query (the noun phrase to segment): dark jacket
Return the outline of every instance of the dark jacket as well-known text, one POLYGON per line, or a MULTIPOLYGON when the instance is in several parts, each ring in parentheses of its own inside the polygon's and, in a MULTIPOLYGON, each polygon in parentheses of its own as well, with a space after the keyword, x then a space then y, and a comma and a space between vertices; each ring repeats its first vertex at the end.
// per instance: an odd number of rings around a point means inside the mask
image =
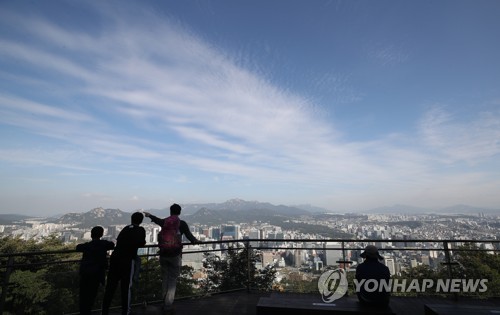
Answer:
MULTIPOLYGON (((181 234, 181 235, 185 235, 188 240, 192 243, 197 243, 199 242, 192 234, 189 229, 188 225, 185 221, 181 220, 180 219, 180 223, 179 230, 181 234)), ((150 214, 149 216, 150 220, 163 228, 166 217, 162 219, 150 214)), ((182 252, 182 248, 175 253, 172 255, 174 256, 180 255, 182 252)), ((160 255, 162 254, 160 251, 160 255)))
POLYGON ((111 256, 111 261, 115 260, 130 261, 137 257, 137 252, 138 248, 145 246, 146 242, 146 233, 144 228, 138 225, 130 224, 122 229, 117 238, 116 246, 111 256))
MULTIPOLYGON (((381 263, 376 259, 367 259, 356 268, 356 278, 359 283, 362 279, 371 280, 369 279, 380 280, 384 280, 389 281, 390 277, 390 272, 387 266, 381 263)), ((378 289, 373 292, 368 292, 364 289, 364 285, 362 285, 359 292, 357 292, 358 298, 361 303, 366 304, 385 306, 388 305, 390 297, 390 292, 384 291, 380 293, 378 289)))
POLYGON ((82 259, 80 263, 80 276, 85 277, 90 276, 99 278, 102 283, 104 280, 105 271, 107 268, 107 251, 112 250, 115 246, 113 242, 105 240, 96 239, 89 242, 76 245, 76 251, 83 252, 82 259))

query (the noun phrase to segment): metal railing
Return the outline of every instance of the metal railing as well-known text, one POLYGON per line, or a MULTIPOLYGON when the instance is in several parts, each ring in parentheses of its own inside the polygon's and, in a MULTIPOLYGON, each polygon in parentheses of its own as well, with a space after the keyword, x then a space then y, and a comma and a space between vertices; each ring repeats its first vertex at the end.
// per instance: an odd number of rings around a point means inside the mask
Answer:
MULTIPOLYGON (((260 253, 269 252, 279 253, 285 251, 301 251, 310 252, 315 251, 318 256, 322 256, 323 267, 317 272, 328 266, 348 269, 356 263, 356 259, 367 244, 377 244, 381 254, 389 254, 404 266, 408 264, 408 253, 425 252, 431 252, 436 253, 437 266, 446 270, 447 276, 451 279, 458 263, 454 260, 455 254, 479 252, 497 255, 500 250, 500 240, 437 240, 433 239, 397 240, 368 239, 360 240, 332 239, 242 239, 238 240, 212 241, 204 242, 196 249, 187 244, 183 254, 186 261, 189 255, 203 253, 205 257, 212 254, 218 254, 222 256, 230 250, 246 250, 247 256, 253 251, 260 253), (332 251, 337 251, 337 255, 328 255, 332 251), (327 261, 332 257, 337 257, 335 261, 327 261), (468 244, 474 246, 463 246, 468 244)), ((74 306, 70 309, 61 310, 60 314, 68 314, 77 313, 78 302, 78 273, 79 257, 73 249, 64 251, 46 251, 0 254, 1 291, 0 300, 0 314, 8 314, 21 289, 18 282, 14 288, 12 276, 22 272, 29 274, 48 268, 54 273, 52 278, 75 279, 70 284, 73 288, 57 288, 65 292, 65 297, 73 300, 65 304, 74 306)), ((140 282, 135 285, 134 304, 141 304, 157 303, 160 299, 159 294, 162 288, 157 286, 161 281, 161 276, 158 272, 157 255, 157 245, 148 245, 141 249, 141 257, 144 262, 140 282)), ((247 259, 247 282, 236 290, 245 290, 249 291, 253 289, 250 255, 247 259)), ((206 292, 198 290, 195 295, 223 293, 219 291, 206 292)), ((300 262, 294 261, 295 267, 300 268, 300 262)), ((202 266, 201 270, 191 270, 198 272, 204 271, 202 266)), ((41 278, 33 277, 32 282, 41 278)), ((29 286, 30 278, 25 280, 29 286)), ((32 299, 32 303, 36 303, 36 299, 32 299)), ((454 292, 454 298, 459 296, 454 292)))

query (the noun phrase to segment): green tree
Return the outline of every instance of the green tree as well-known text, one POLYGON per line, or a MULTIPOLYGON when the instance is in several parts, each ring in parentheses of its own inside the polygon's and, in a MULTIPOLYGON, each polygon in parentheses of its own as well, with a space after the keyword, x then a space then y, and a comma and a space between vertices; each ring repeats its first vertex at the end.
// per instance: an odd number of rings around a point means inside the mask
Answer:
POLYGON ((41 314, 39 315, 48 314, 44 307, 46 304, 51 294, 52 288, 51 284, 45 280, 46 272, 45 270, 39 270, 34 272, 29 271, 17 270, 11 275, 10 282, 12 285, 11 294, 8 301, 6 301, 11 307, 11 311, 16 309, 16 314, 41 314))
POLYGON ((282 288, 286 291, 297 293, 309 293, 318 292, 318 287, 317 278, 312 279, 308 280, 305 280, 300 277, 299 272, 295 273, 289 274, 287 278, 282 280, 280 284, 282 288))
POLYGON ((411 283, 411 282, 416 280, 419 285, 423 285, 424 280, 428 279, 432 280, 432 286, 429 288, 426 287, 425 291, 421 292, 416 292, 416 289, 409 292, 393 292, 392 295, 407 296, 415 296, 419 295, 424 294, 428 295, 436 292, 436 288, 437 280, 438 279, 443 277, 443 273, 440 268, 439 270, 432 269, 429 265, 420 265, 415 267, 403 270, 400 276, 392 276, 393 281, 397 280, 400 284, 405 280, 407 288, 411 283))
POLYGON ((19 253, 24 251, 28 251, 30 247, 36 247, 36 242, 33 240, 24 241, 19 237, 5 236, 7 237, 0 238, 0 252, 7 254, 19 253))
MULTIPOLYGON (((162 282, 161 269, 158 257, 142 257, 140 279, 138 283, 134 283, 133 287, 133 302, 138 303, 146 301, 158 301, 162 299, 162 282)), ((192 296, 197 293, 195 286, 197 281, 193 279, 194 269, 188 266, 181 266, 181 274, 177 280, 176 297, 192 296)))
MULTIPOLYGON (((79 286, 78 263, 57 263, 49 265, 45 268, 46 272, 44 278, 51 286, 51 290, 45 308, 49 314, 62 314, 78 310, 79 294, 79 286)), ((98 306, 97 302, 94 306, 98 306)))
POLYGON ((467 244, 455 250, 455 256, 454 258, 458 264, 454 269, 453 277, 463 279, 469 279, 476 280, 487 279, 487 291, 482 293, 470 293, 470 295, 476 295, 480 294, 483 297, 496 297, 500 296, 500 256, 497 254, 492 254, 485 251, 480 251, 477 246, 471 244, 467 244))
POLYGON ((133 290, 138 290, 137 294, 132 295, 147 301, 157 301, 162 299, 162 283, 161 270, 158 257, 149 257, 149 259, 145 257, 141 257, 141 267, 140 280, 138 285, 133 286, 133 290))
POLYGON ((78 262, 80 255, 72 251, 75 245, 64 245, 56 235, 51 235, 38 242, 31 240, 24 241, 18 237, 5 237, 0 239, 0 248, 3 253, 14 255, 10 257, 2 257, 1 264, 6 268, 2 271, 7 272, 7 264, 11 262, 13 270, 9 278, 9 285, 4 308, 6 312, 15 312, 15 314, 62 314, 66 311, 76 311, 78 295, 78 262), (15 253, 26 253, 20 256, 15 253))
POLYGON ((276 274, 277 272, 274 266, 267 266, 257 272, 254 279, 253 283, 253 287, 259 290, 264 291, 269 291, 273 289, 273 285, 276 278, 276 274))
POLYGON ((194 269, 191 267, 185 265, 181 267, 181 273, 179 278, 178 279, 176 289, 176 296, 183 297, 196 295, 197 291, 194 286, 198 283, 197 282, 193 277, 194 273, 194 269))
POLYGON ((206 277, 200 283, 201 289, 205 292, 215 292, 221 290, 221 286, 223 279, 223 274, 228 268, 228 260, 223 260, 218 256, 211 253, 204 253, 203 267, 206 273, 206 277))
POLYGON ((256 253, 253 249, 246 247, 242 249, 236 249, 231 247, 226 251, 225 259, 221 259, 217 256, 210 253, 206 253, 203 265, 206 272, 207 276, 201 283, 201 288, 206 292, 223 291, 241 288, 248 286, 260 290, 271 290, 276 274, 276 270, 270 266, 257 271, 256 264, 258 259, 256 253))

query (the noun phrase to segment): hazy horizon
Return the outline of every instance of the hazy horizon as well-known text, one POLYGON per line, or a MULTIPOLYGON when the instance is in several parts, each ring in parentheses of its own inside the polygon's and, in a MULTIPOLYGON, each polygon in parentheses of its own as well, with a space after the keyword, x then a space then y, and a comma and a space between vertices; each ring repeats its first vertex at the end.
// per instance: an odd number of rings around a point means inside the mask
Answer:
POLYGON ((237 196, 245 200, 264 200, 277 205, 310 204, 330 210, 341 209, 346 212, 397 204, 436 208, 462 204, 495 209, 500 208, 500 45, 500 1, 491 1, 314 1, 163 1, 57 1, 41 2, 6 1, 0 7, 0 213, 57 213, 101 207, 127 209, 160 208, 173 203, 219 203, 237 196))
MULTIPOLYGON (((388 214, 399 214, 395 212, 398 207, 402 209, 401 215, 413 214, 417 215, 422 214, 432 214, 432 212, 454 208, 458 209, 463 208, 469 209, 470 208, 480 212, 486 212, 486 214, 500 215, 500 208, 491 208, 479 207, 472 205, 457 204, 439 208, 430 208, 401 204, 386 205, 350 211, 339 209, 328 209, 320 207, 317 207, 311 204, 294 205, 280 204, 276 204, 270 203, 273 206, 282 206, 299 208, 310 212, 311 213, 321 213, 319 212, 345 214, 347 213, 362 214, 376 213, 372 211, 380 209, 384 210, 388 214), (317 208, 321 209, 310 210, 308 207, 317 208)), ((164 211, 168 212, 169 205, 163 207, 143 208, 129 208, 107 207, 97 206, 86 209, 75 209, 66 211, 41 213, 37 211, 30 213, 16 213, 10 212, 2 213, 0 214, 13 215, 21 215, 37 217, 49 217, 62 215, 72 213, 85 213, 98 208, 118 210, 129 213, 137 211, 164 211)), ((211 204, 219 205, 236 200, 251 203, 269 203, 264 201, 250 200, 245 200, 238 198, 232 199, 220 202, 194 203, 187 203, 181 204, 182 207, 189 206, 197 206, 211 204)), ((466 213, 462 210, 455 213, 477 215, 478 213, 474 212, 470 213, 466 213)), ((443 213, 435 212, 436 215, 442 214, 446 215, 454 212, 447 212, 443 213)), ((186 215, 186 211, 182 213, 186 215)))

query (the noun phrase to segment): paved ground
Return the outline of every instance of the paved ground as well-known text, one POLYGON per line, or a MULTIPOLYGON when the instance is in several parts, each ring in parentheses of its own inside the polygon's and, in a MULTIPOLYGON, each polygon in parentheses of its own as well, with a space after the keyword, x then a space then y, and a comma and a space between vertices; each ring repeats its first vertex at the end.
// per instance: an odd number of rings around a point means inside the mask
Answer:
MULTIPOLYGON (((175 302, 176 310, 176 315, 256 315, 256 307, 260 298, 278 294, 286 298, 310 299, 311 301, 322 302, 319 294, 276 293, 238 291, 230 293, 219 294, 200 298, 178 300, 175 302)), ((424 305, 429 304, 437 304, 456 305, 465 310, 465 305, 472 305, 475 307, 494 307, 494 313, 500 314, 500 299, 477 300, 464 298, 456 301, 452 298, 426 297, 392 297, 390 305, 394 313, 404 315, 424 315, 424 305)), ((161 315, 161 305, 157 304, 152 304, 145 306, 137 306, 133 308, 136 315, 161 315)), ((351 299, 355 303, 356 297, 352 296, 342 298, 345 299, 351 299)), ((120 314, 119 310, 115 310, 112 314, 120 314)), ((459 312, 454 312, 455 315, 461 314, 459 312)))

